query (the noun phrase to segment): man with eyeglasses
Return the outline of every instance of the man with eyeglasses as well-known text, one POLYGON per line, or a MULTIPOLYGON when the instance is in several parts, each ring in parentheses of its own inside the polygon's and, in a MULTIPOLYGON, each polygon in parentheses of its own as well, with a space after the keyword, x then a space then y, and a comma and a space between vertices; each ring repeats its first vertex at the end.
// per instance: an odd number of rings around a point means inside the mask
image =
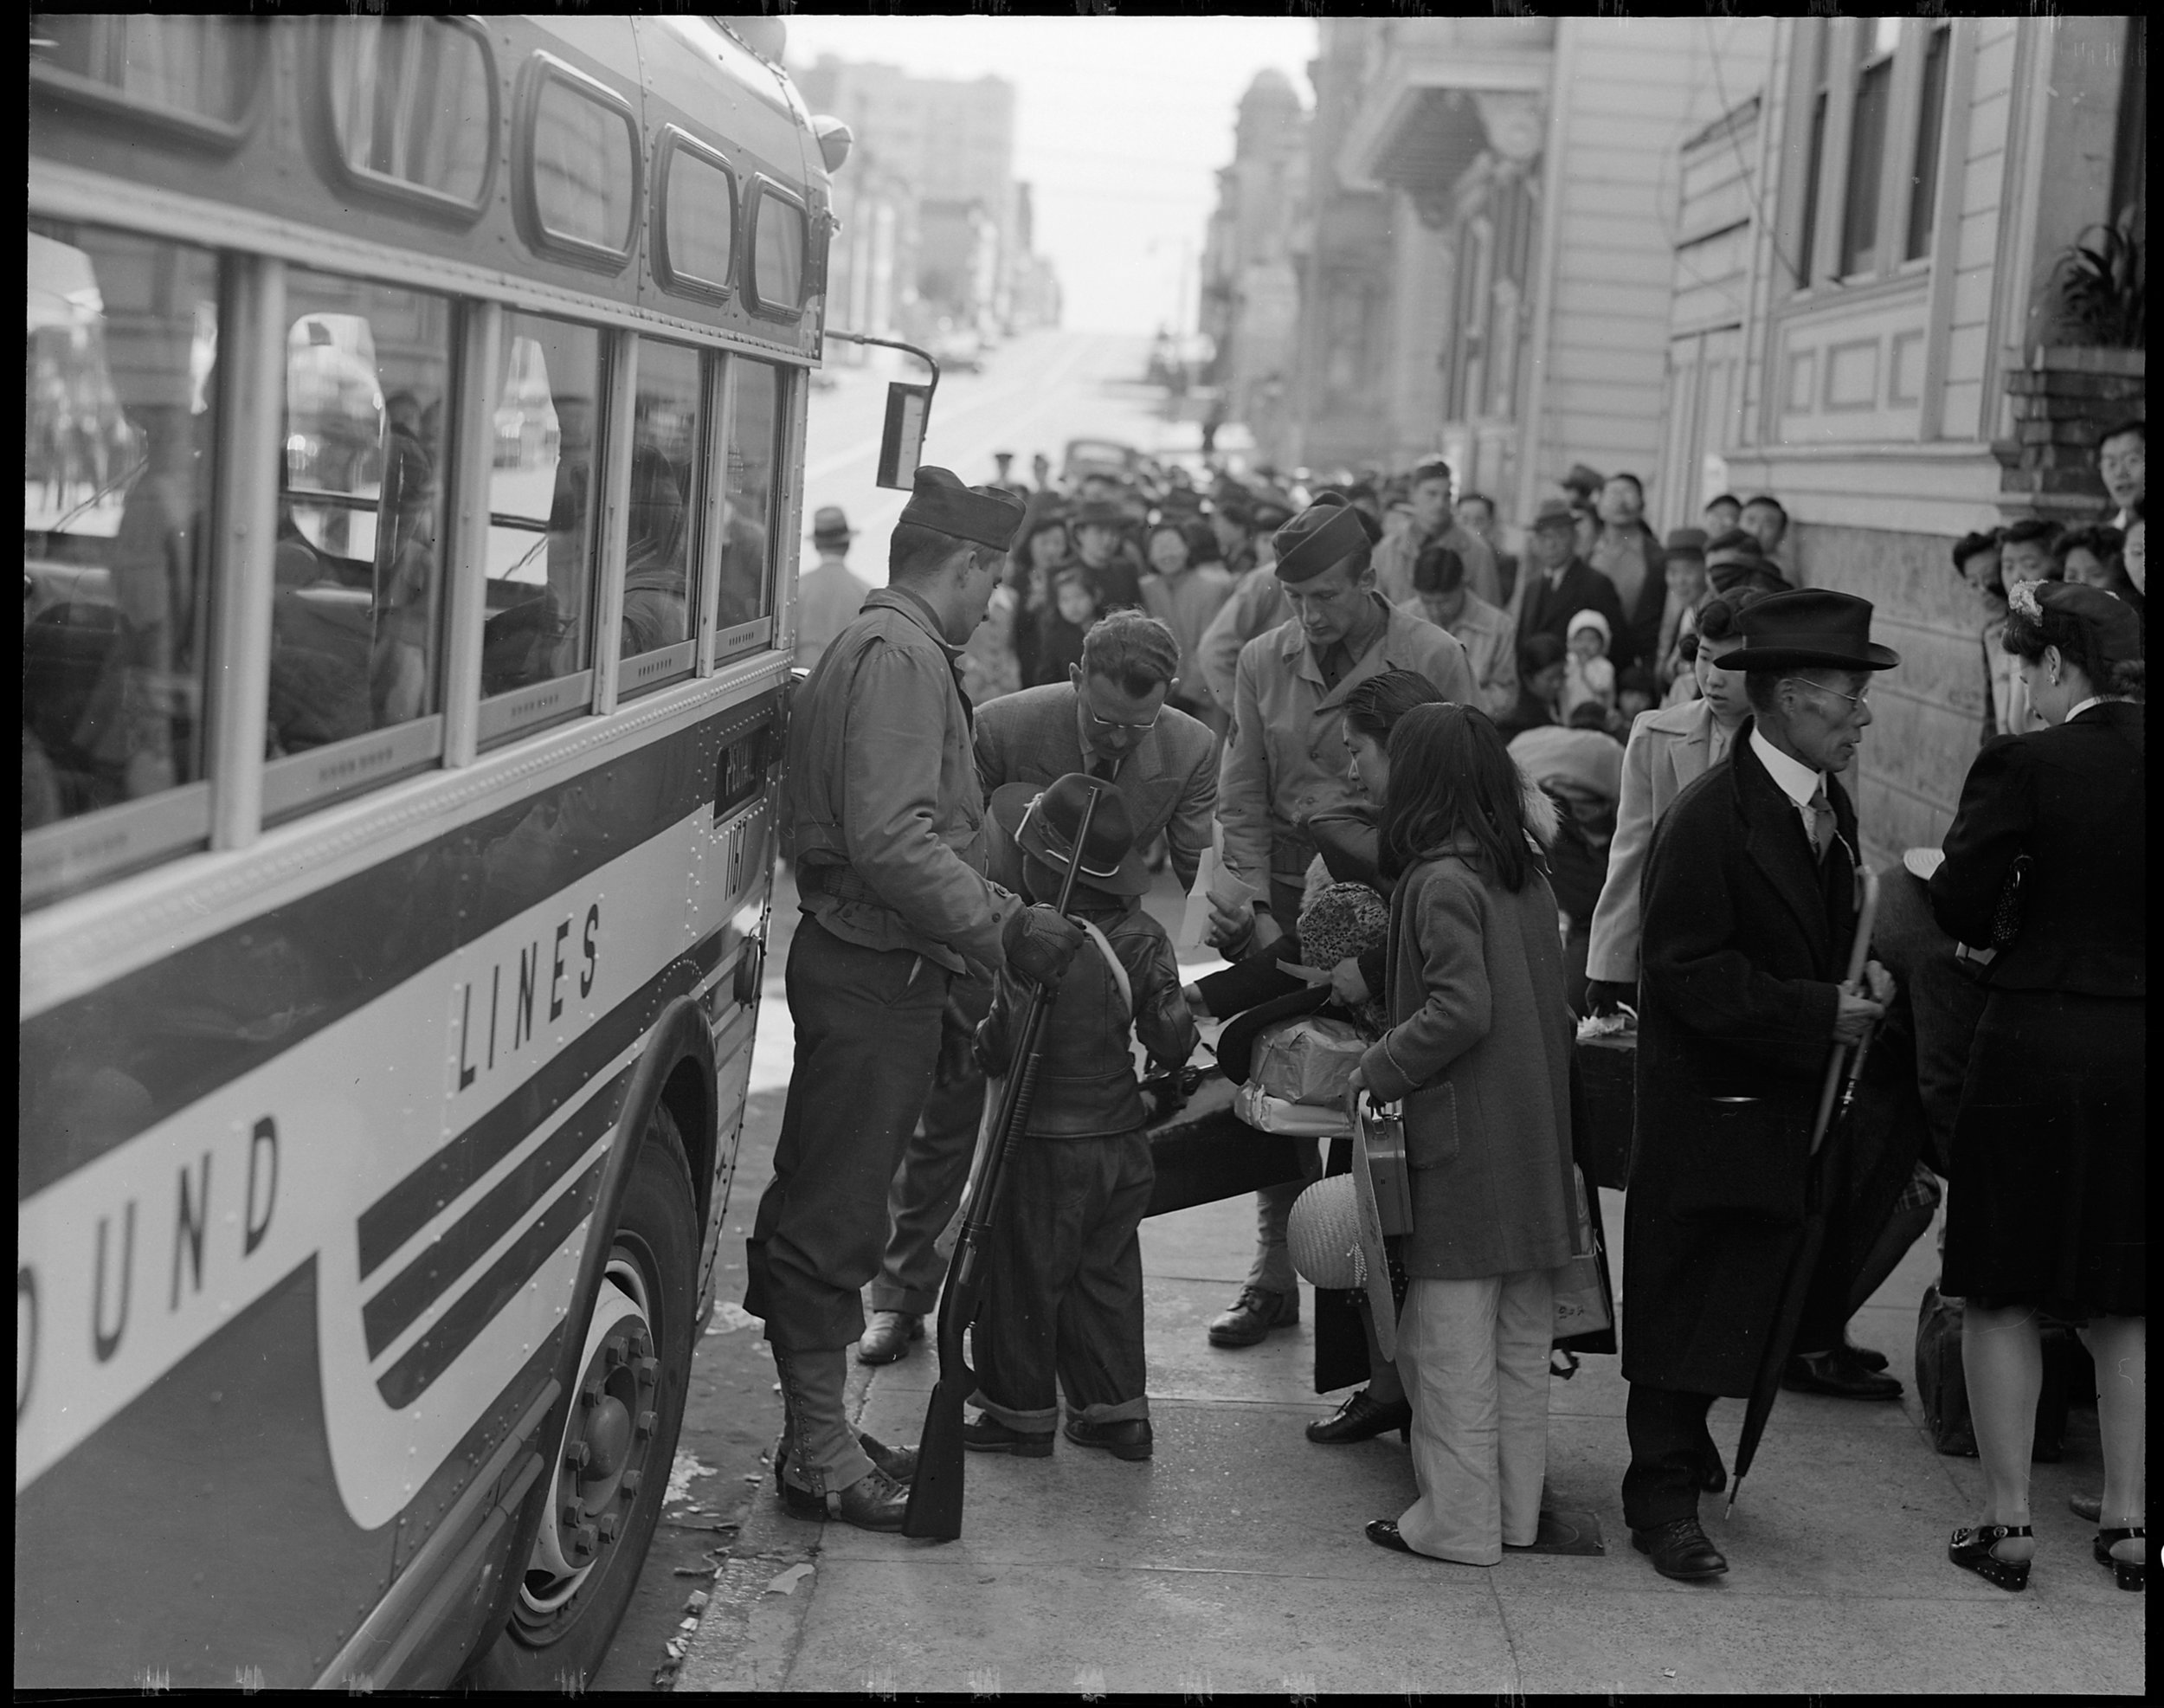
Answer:
MULTIPOLYGON (((1339 494, 1327 493, 1277 531, 1273 570, 1291 617, 1247 642, 1240 653, 1234 677, 1233 724, 1220 768, 1218 810, 1226 867, 1255 897, 1250 906, 1212 897, 1213 941, 1230 957, 1271 945, 1295 929, 1307 870, 1317 852, 1305 827, 1316 814, 1349 808, 1360 798, 1342 734, 1345 697, 1357 683, 1394 668, 1418 672, 1448 701, 1479 706, 1479 691, 1463 644, 1447 630, 1383 600, 1373 558, 1381 532, 1377 524, 1339 494)), ((1298 1323, 1298 1286, 1285 1237, 1289 1215, 1302 1183, 1291 1183, 1258 1194, 1258 1247, 1240 1298, 1208 1327, 1211 1344, 1232 1348, 1258 1344, 1274 1328, 1298 1323)))
MULTIPOLYGON (((1664 1576, 1691 1582, 1723 1574, 1728 1564, 1697 1524, 1698 1494, 1724 1487, 1726 1474, 1705 1424, 1714 1398, 1749 1395, 1801 1238, 1812 1134, 1830 1047, 1858 1042, 1894 998, 1893 979, 1873 960, 1860 991, 1843 986, 1861 893, 1857 815, 1840 780, 1871 721, 1870 677, 1900 662, 1895 653, 1870 641, 1871 603, 1833 590, 1805 590, 1769 596, 1739 614, 1743 646, 1722 658, 1723 669, 1742 672, 1751 712, 1727 759, 1684 789, 1657 827, 1644 880, 1635 1135, 1626 1198, 1622 1355, 1631 1453, 1622 1497, 1634 1544, 1664 1576)), ((1853 1144, 1848 1194, 1828 1208, 1826 1245, 1809 1284, 1784 1386, 1853 1400, 1897 1400, 1903 1389, 1845 1339, 1851 1283, 1912 1170, 1921 1133, 1876 1131, 1853 1144)))
MULTIPOLYGON (((987 799, 1009 783, 1043 787, 1077 771, 1110 781, 1124 798, 1137 849, 1164 835, 1174 874, 1183 889, 1192 885, 1202 850, 1210 845, 1217 790, 1215 737, 1206 724, 1164 703, 1177 680, 1179 643, 1168 625, 1139 611, 1124 609, 1097 622, 1084 636, 1082 664, 1070 668, 1070 679, 1000 697, 976 709, 973 739, 976 770, 987 799)), ((905 1356, 935 1305, 945 1266, 933 1243, 951 1219, 964 1184, 982 1109, 985 1080, 967 1051, 957 1051, 946 1063, 889 1189, 887 1246, 872 1293, 873 1313, 857 1356, 865 1363, 888 1363, 905 1356)), ((957 1019, 949 1035, 965 1037, 990 1007, 991 982, 975 978, 956 983, 950 1000, 957 1019)))

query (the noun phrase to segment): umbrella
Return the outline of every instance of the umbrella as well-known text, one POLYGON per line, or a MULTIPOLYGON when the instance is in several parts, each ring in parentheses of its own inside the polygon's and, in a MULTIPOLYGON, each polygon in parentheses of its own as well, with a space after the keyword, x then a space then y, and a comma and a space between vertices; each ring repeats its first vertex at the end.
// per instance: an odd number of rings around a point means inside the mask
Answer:
MULTIPOLYGON (((1804 1230, 1785 1279, 1772 1331, 1753 1383, 1736 1451, 1728 1509, 1732 1513, 1743 1477, 1751 1466, 1776 1395, 1825 1240, 1828 1206, 1841 1196, 1847 1151, 1845 1128, 1870 1040, 1868 1031, 1854 1047, 1837 1044, 1830 1057, 1811 1142, 1812 1160, 1807 1177, 1804 1230)), ((1868 870, 1863 873, 1863 898, 1857 921, 1845 989, 1861 991, 1879 894, 1878 875, 1868 870)))

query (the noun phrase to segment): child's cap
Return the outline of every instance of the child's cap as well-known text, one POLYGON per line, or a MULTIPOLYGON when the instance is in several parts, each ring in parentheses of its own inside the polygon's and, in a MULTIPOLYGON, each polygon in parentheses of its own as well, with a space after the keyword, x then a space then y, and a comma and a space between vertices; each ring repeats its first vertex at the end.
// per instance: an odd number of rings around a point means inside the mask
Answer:
POLYGON ((1072 855, 1085 804, 1092 790, 1098 797, 1083 846, 1083 862, 1077 873, 1078 882, 1106 894, 1124 898, 1145 894, 1152 885, 1144 858, 1135 849, 1132 821, 1126 802, 1116 787, 1079 773, 1071 773, 1044 787, 1016 782, 996 789, 989 805, 991 818, 1023 853, 1063 873, 1072 855))
POLYGON ((1605 645, 1611 638, 1611 628, 1607 619, 1598 610, 1588 609, 1580 611, 1570 619, 1567 633, 1574 635, 1582 628, 1596 628, 1605 645))

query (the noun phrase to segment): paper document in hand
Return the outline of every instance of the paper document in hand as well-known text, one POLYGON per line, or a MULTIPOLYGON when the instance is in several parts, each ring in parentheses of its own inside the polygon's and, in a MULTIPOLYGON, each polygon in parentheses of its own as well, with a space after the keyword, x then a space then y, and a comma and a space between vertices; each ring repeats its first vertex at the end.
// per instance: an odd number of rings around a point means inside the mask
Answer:
POLYGON ((1250 906, 1261 893, 1225 867, 1220 851, 1214 845, 1202 851, 1175 943, 1178 948, 1202 947, 1209 935, 1212 898, 1232 906, 1250 906))

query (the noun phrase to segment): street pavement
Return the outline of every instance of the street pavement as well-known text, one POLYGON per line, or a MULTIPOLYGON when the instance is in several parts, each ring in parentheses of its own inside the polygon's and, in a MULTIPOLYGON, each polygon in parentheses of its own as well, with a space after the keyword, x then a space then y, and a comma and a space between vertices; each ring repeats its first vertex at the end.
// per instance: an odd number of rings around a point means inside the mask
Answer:
MULTIPOLYGON (((963 1537, 937 1545, 785 1516, 768 1480, 752 1490, 673 1679, 675 1688, 722 1691, 1287 1692, 1837 1692, 2138 1694, 2145 1690, 2145 1607, 2089 1559, 2090 1528, 2067 1512, 2066 1496, 2101 1484, 2094 1411, 2075 1411, 2063 1462, 2034 1468, 2038 1561, 2028 1591, 2009 1596, 1945 1562, 1946 1535, 1980 1510, 1980 1466, 1933 1451, 1913 1391, 1916 1303, 1936 1269, 1935 1237, 1922 1240, 1855 1323, 1858 1339, 1886 1353, 1910 1390, 1897 1406, 1783 1394, 1735 1514, 1709 1496, 1702 1516, 1732 1571, 1713 1586, 1670 1582, 1631 1549, 1617 1493, 1627 1454, 1617 1359, 1588 1357, 1573 1379, 1551 1383, 1548 1509, 1592 1518, 1601 1552, 1513 1555, 1488 1569, 1388 1553, 1362 1537, 1368 1518, 1397 1515, 1414 1497, 1408 1453, 1394 1438, 1334 1450, 1309 1445, 1301 1427, 1331 1404, 1311 1392, 1311 1293, 1304 1287, 1303 1325, 1242 1351, 1210 1349, 1204 1327, 1238 1292, 1253 1234, 1250 1202, 1239 1199, 1150 1221, 1143 1232, 1156 1458, 1133 1465, 1061 1441, 1049 1461, 971 1454, 963 1537)), ((915 1441, 937 1370, 928 1342, 883 1370, 851 1366, 860 1425, 888 1441, 915 1441)), ((1724 1453, 1731 1455, 1741 1403, 1722 1402, 1712 1421, 1724 1453)), ((1621 1196, 1603 1202, 1620 1277, 1621 1196)), ((1170 924, 1177 897, 1163 879, 1150 905, 1170 924)), ((763 1041, 782 1032, 778 1002, 763 1018, 763 1041)))

